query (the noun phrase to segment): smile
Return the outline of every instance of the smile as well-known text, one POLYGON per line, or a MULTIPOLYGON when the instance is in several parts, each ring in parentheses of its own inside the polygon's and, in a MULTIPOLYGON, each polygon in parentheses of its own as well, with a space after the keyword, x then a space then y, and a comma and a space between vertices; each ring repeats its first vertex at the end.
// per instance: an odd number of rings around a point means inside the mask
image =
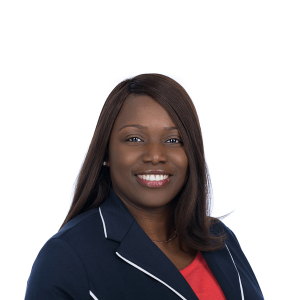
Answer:
POLYGON ((170 176, 168 175, 137 175, 137 181, 144 186, 154 188, 159 188, 164 186, 169 183, 170 179, 170 176))
POLYGON ((169 177, 169 175, 137 175, 138 177, 148 181, 161 181, 169 177))

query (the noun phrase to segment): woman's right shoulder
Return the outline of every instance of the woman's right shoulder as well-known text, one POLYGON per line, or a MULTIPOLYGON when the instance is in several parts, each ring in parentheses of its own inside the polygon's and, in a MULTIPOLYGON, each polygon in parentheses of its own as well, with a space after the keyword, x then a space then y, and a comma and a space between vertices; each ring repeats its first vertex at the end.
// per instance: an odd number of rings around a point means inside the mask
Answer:
POLYGON ((25 300, 38 299, 66 299, 66 294, 73 299, 81 295, 81 299, 91 299, 86 295, 89 295, 89 283, 85 265, 83 259, 86 255, 86 249, 93 247, 92 243, 99 245, 104 244, 100 241, 105 238, 103 234, 102 224, 98 208, 95 208, 81 214, 71 220, 57 233, 46 242, 40 251, 33 265, 30 276, 28 280, 27 285, 25 300))
POLYGON ((65 224, 52 238, 59 238, 65 235, 65 234, 69 234, 73 232, 75 233, 83 227, 85 227, 87 223, 91 223, 89 222, 96 223, 100 220, 99 209, 100 208, 94 208, 89 210, 78 215, 65 224))
POLYGON ((105 243, 105 237, 103 233, 103 224, 99 212, 99 208, 95 208, 80 214, 72 219, 62 227, 60 231, 50 238, 44 247, 49 247, 48 244, 56 243, 67 244, 78 253, 80 254, 85 252, 87 248, 93 248, 96 244, 98 248, 105 243))

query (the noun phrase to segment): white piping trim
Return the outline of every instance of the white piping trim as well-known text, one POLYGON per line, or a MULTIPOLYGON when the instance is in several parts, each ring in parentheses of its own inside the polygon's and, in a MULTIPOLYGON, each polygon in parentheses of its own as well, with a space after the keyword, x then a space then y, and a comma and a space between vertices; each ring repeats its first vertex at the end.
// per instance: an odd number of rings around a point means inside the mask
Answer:
POLYGON ((99 206, 99 212, 102 220, 104 232, 105 238, 107 238, 107 234, 105 222, 101 211, 101 209, 99 206))
POLYGON ((98 300, 98 298, 91 292, 93 291, 89 291, 90 295, 94 300, 98 300))
POLYGON ((241 292, 241 296, 242 300, 244 300, 244 296, 242 284, 240 276, 237 268, 233 258, 229 249, 227 245, 225 244, 226 247, 230 255, 234 265, 238 274, 240 287, 241 292))
POLYGON ((167 287, 180 297, 181 299, 186 300, 188 300, 179 293, 167 284, 155 276, 143 269, 137 265, 128 260, 123 257, 117 252, 115 253, 122 259, 129 264, 133 266, 139 270, 143 272, 151 277, 155 279, 166 286, 167 287))

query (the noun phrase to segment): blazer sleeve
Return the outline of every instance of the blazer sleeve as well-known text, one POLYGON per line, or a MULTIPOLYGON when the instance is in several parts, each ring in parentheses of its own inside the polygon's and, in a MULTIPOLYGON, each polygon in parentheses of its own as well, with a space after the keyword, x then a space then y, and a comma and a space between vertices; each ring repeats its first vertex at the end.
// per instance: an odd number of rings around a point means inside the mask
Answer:
POLYGON ((51 238, 44 246, 39 253, 33 265, 30 276, 27 283, 27 287, 25 296, 25 300, 54 300, 72 300, 90 300, 89 289, 89 284, 86 272, 83 264, 78 255, 75 251, 68 243, 61 239, 57 238, 51 238))

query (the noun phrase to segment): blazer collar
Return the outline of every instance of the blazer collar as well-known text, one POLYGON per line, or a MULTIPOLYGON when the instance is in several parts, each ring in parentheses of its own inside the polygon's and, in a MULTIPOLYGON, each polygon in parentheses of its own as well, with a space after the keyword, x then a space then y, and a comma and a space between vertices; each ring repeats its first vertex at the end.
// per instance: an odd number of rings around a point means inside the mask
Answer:
POLYGON ((161 250, 154 244, 132 216, 122 201, 117 195, 113 189, 111 189, 109 197, 100 207, 99 209, 107 239, 116 241, 120 243, 119 247, 116 252, 119 257, 136 268, 163 284, 177 295, 181 299, 197 300, 198 299, 189 285, 179 271, 161 250))
POLYGON ((113 240, 119 242, 123 240, 126 235, 132 224, 135 220, 126 207, 122 201, 115 192, 112 187, 109 196, 99 208, 101 218, 103 224, 105 237, 110 240, 113 240))
MULTIPOLYGON (((189 285, 179 271, 161 250, 154 244, 135 220, 115 191, 111 187, 109 198, 101 205, 99 209, 103 224, 104 232, 107 239, 119 242, 120 244, 116 254, 123 260, 162 283, 170 289, 182 299, 196 300, 198 299, 189 285)), ((201 252, 210 269, 217 280, 223 291, 226 299, 241 299, 241 294, 238 274, 228 249, 225 248, 220 250, 208 252, 201 252)))

